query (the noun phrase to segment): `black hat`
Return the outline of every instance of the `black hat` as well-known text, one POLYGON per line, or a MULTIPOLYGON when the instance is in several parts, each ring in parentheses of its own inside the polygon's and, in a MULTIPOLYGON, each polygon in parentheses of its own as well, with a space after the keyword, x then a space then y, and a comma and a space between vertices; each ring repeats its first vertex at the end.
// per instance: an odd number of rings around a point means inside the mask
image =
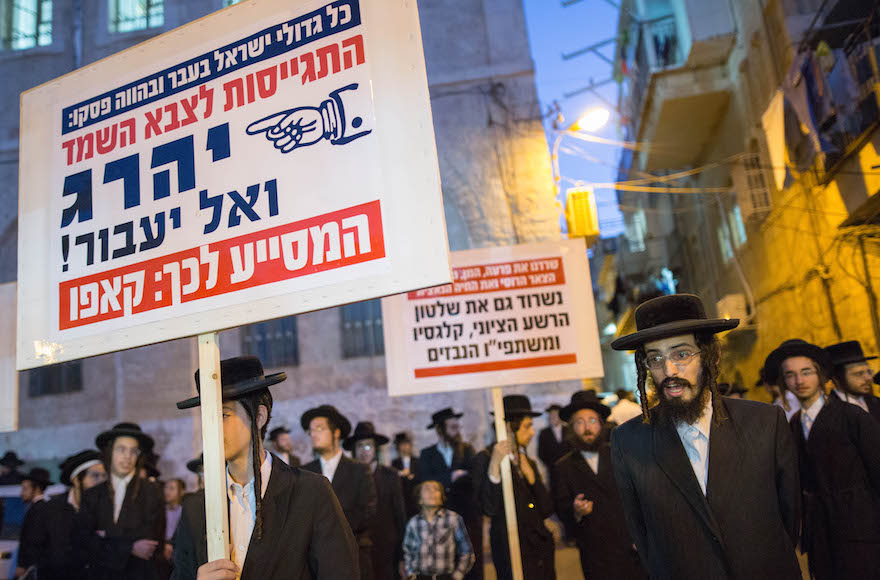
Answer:
POLYGON ((836 367, 842 367, 848 364, 864 362, 878 358, 877 356, 865 356, 861 345, 859 341, 848 341, 835 344, 825 347, 825 349, 831 359, 831 363, 836 367))
POLYGON ((455 413, 452 408, 445 408, 433 414, 432 415, 432 422, 425 429, 432 429, 443 424, 443 421, 453 418, 461 418, 464 413, 455 413))
POLYGON ((346 439, 351 431, 351 425, 347 418, 343 415, 332 405, 320 405, 320 406, 309 410, 304 413, 301 418, 301 425, 304 430, 308 431, 311 421, 315 418, 320 417, 324 417, 333 422, 340 431, 340 439, 346 439))
POLYGON ((659 297, 644 302, 635 310, 635 319, 637 332, 617 339, 610 344, 614 350, 632 350, 646 342, 683 334, 698 333, 708 333, 713 334, 735 328, 739 323, 739 319, 708 319, 701 298, 686 293, 659 297))
POLYGON ((275 428, 269 432, 269 440, 274 442, 281 434, 289 434, 290 430, 283 426, 275 428))
POLYGON ((731 383, 718 383, 718 387, 719 391, 722 395, 741 394, 745 394, 749 391, 743 385, 737 382, 731 383))
POLYGON ((880 385, 880 371, 877 371, 879 372, 875 374, 873 378, 873 382, 876 384, 880 385))
POLYGON ((545 412, 548 413, 554 410, 559 411, 561 410, 562 406, 554 403, 545 409, 545 412))
POLYGON ((39 467, 35 467, 30 470, 30 472, 22 476, 22 481, 28 480, 41 485, 45 488, 52 484, 48 470, 39 467))
POLYGON ((154 445, 154 439, 141 430, 140 426, 134 423, 124 422, 115 425, 111 430, 103 432, 96 437, 96 446, 103 451, 105 447, 118 437, 123 436, 133 437, 138 440, 141 451, 145 453, 151 451, 154 445))
POLYGON ((568 422, 574 413, 583 409, 591 409, 600 415, 603 421, 607 419, 611 412, 610 408, 600 402, 594 390, 581 390, 574 393, 571 398, 571 402, 560 410, 560 417, 563 421, 568 422))
POLYGON ((375 432, 374 423, 365 421, 363 422, 358 422, 351 436, 346 439, 342 445, 345 450, 349 451, 353 451, 356 442, 365 439, 374 439, 376 447, 389 443, 388 437, 375 432))
POLYGON ((405 442, 412 443, 412 439, 408 432, 399 432, 394 435, 393 443, 397 446, 405 442))
POLYGON ((72 481, 76 474, 85 469, 102 461, 102 455, 96 450, 89 449, 80 452, 65 459, 59 466, 61 471, 60 478, 60 482, 67 486, 73 485, 72 481))
MULTIPOLYGON (((533 411, 528 397, 524 395, 512 394, 503 397, 503 404, 505 420, 509 421, 523 417, 537 417, 542 413, 533 411)), ((494 416, 494 412, 489 413, 494 416)))
POLYGON ((195 458, 187 462, 186 466, 189 471, 193 473, 198 474, 203 472, 203 464, 204 466, 203 454, 200 454, 198 458, 195 458))
POLYGON ((156 467, 155 463, 151 462, 145 462, 143 466, 146 472, 148 478, 152 478, 159 479, 161 475, 160 471, 156 467))
POLYGON ((0 466, 11 468, 20 467, 18 466, 24 465, 25 462, 20 460, 16 453, 13 451, 7 451, 0 460, 0 466))
MULTIPOLYGON (((286 379, 286 373, 282 372, 266 376, 261 363, 258 357, 248 355, 222 360, 220 366, 220 370, 223 400, 234 400, 240 398, 249 393, 260 390, 281 382, 286 379)), ((177 403, 178 409, 186 409, 200 406, 200 395, 177 403)), ((195 376, 196 391, 200 393, 200 373, 197 369, 195 376)))
POLYGON ((784 342, 768 355, 763 368, 764 378, 769 384, 777 384, 782 363, 788 358, 801 356, 809 358, 816 362, 826 375, 831 373, 831 358, 825 349, 800 339, 791 339, 784 342))

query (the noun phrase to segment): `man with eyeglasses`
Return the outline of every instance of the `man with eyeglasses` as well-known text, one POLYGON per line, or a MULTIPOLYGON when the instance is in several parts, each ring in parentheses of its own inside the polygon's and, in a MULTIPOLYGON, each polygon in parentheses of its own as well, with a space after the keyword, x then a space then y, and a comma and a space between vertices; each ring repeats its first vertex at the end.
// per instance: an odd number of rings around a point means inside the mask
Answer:
POLYGON ((164 504, 161 490, 156 483, 136 476, 145 456, 153 449, 153 438, 144 433, 138 425, 133 423, 120 423, 97 436, 96 445, 103 455, 104 463, 110 477, 107 481, 84 491, 79 516, 77 544, 87 554, 90 580, 150 580, 158 578, 157 550, 164 540, 165 529, 164 504))
POLYGON ((643 414, 612 431, 612 464, 628 527, 644 567, 652 578, 734 578, 801 579, 795 552, 799 523, 799 486, 795 448, 781 408, 752 401, 722 398, 716 385, 721 353, 716 334, 736 327, 739 320, 709 319, 698 296, 683 294, 655 298, 640 305, 635 313, 637 332, 613 341, 615 350, 634 350, 643 414), (657 404, 649 409, 646 385, 649 374, 657 404))
MULTIPOLYGON (((808 555, 810 573, 818 580, 845 578, 877 578, 880 567, 880 424, 857 405, 845 403, 837 396, 826 396, 825 384, 834 367, 832 356, 827 350, 801 340, 796 339, 784 342, 768 356, 764 368, 767 379, 794 393, 801 404, 790 423, 798 453, 804 505, 802 548, 808 555)), ((846 348, 836 347, 830 350, 840 361, 846 348)))
POLYGON ((836 387, 832 393, 844 401, 858 406, 880 422, 880 398, 873 395, 872 376, 872 371, 868 361, 877 359, 877 356, 866 356, 859 341, 848 341, 825 347, 826 351, 831 358, 831 362, 833 366, 831 377, 836 387))
POLYGON ((614 578, 622 580, 646 578, 626 525, 621 502, 612 470, 610 446, 602 439, 603 427, 611 412, 598 398, 594 391, 578 391, 572 395, 570 403, 559 411, 561 419, 569 424, 574 434, 569 443, 576 448, 558 460, 553 467, 554 499, 557 512, 578 547, 584 578, 614 578))

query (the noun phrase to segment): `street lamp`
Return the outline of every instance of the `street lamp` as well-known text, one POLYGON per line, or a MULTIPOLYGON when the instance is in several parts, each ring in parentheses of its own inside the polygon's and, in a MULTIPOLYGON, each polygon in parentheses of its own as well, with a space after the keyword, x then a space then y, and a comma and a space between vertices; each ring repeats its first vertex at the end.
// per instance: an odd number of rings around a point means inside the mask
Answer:
POLYGON ((604 107, 594 107, 581 116, 572 126, 570 130, 574 130, 592 132, 598 131, 606 125, 610 118, 611 114, 609 110, 604 107))

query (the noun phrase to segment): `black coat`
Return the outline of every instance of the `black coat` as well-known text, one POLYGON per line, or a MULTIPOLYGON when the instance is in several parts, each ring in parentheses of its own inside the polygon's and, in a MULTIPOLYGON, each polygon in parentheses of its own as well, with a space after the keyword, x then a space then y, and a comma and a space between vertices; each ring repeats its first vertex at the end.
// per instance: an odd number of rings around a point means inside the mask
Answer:
POLYGON ((114 496, 110 480, 84 491, 80 510, 77 515, 77 529, 75 533, 75 545, 85 553, 89 564, 88 577, 93 580, 154 580, 158 578, 157 558, 161 557, 165 533, 165 512, 162 492, 156 483, 138 478, 136 474, 129 483, 117 522, 113 522, 114 496), (134 542, 141 539, 147 539, 159 542, 152 560, 146 561, 132 555, 131 550, 134 542), (103 531, 103 538, 98 532, 103 531))
MULTIPOLYGON (((879 422, 880 420, 880 399, 872 394, 866 394, 864 398, 868 411, 869 415, 879 422)), ((839 399, 844 402, 848 402, 845 395, 840 397, 840 391, 835 390, 832 396, 839 399)))
POLYGON ((549 472, 551 472, 554 465, 562 456, 573 449, 568 441, 570 434, 570 428, 566 425, 562 425, 562 441, 557 441, 551 427, 549 426, 540 431, 538 438, 538 456, 549 472))
MULTIPOLYGON (((325 478, 285 464, 275 458, 262 503, 263 531, 262 540, 258 540, 255 533, 251 538, 241 576, 242 580, 312 580, 328 578, 358 578, 358 560, 357 545, 338 502, 325 478)), ((181 518, 174 537, 174 570, 172 580, 196 580, 198 567, 207 562, 207 546, 204 490, 185 498, 181 518)))
POLYGON ((399 580, 398 564, 402 559, 402 543, 407 520, 400 476, 396 470, 379 464, 373 474, 377 497, 377 510, 370 523, 369 529, 373 544, 372 561, 375 580, 399 580))
POLYGON ((675 579, 801 579, 801 574, 795 554, 800 504, 797 459, 792 437, 781 408, 752 401, 723 398, 728 418, 711 426, 708 465, 707 494, 703 494, 675 427, 670 423, 656 418, 651 424, 645 424, 640 417, 617 427, 612 433, 612 464, 628 527, 644 566, 652 578, 675 579))
MULTIPOLYGON (((359 547, 360 577, 366 580, 372 578, 373 571, 371 559, 373 544, 368 527, 376 513, 377 501, 375 484, 367 466, 355 462, 343 455, 340 459, 332 481, 332 488, 341 506, 359 547)), ((316 459, 302 467, 317 474, 322 474, 320 460, 316 459)))
POLYGON ((578 545, 584 578, 599 578, 606 577, 624 580, 648 578, 642 567, 627 528, 623 508, 611 465, 611 448, 606 444, 598 449, 598 473, 594 473, 580 452, 572 451, 562 457, 555 465, 553 471, 555 510, 578 545), (593 502, 593 512, 576 522, 573 503, 578 494, 583 494, 585 499, 593 502))
MULTIPOLYGON (((544 524, 544 519, 553 514, 552 500, 542 480, 534 461, 522 454, 532 467, 536 478, 534 484, 530 485, 517 467, 511 464, 515 508, 524 580, 552 580, 556 578, 554 558, 555 545, 553 536, 544 524)), ((491 482, 488 477, 488 464, 492 451, 491 447, 477 455, 485 455, 486 470, 480 483, 480 503, 483 513, 491 518, 490 543, 492 550, 492 557, 498 580, 508 580, 513 578, 511 567, 505 509, 503 498, 502 485, 491 482)))
MULTIPOLYGON (((417 514, 420 510, 418 503, 414 495, 415 488, 419 481, 417 478, 419 462, 417 457, 410 457, 410 474, 407 476, 401 476, 402 489, 404 498, 407 520, 417 514)), ((403 462, 399 457, 392 460, 392 467, 399 471, 403 471, 403 462)))
POLYGON ((21 532, 19 554, 19 566, 26 568, 33 565, 37 567, 39 580, 84 580, 86 576, 86 562, 83 553, 73 549, 73 537, 76 515, 75 509, 69 504, 66 493, 55 497, 48 501, 40 502, 32 506, 26 515, 21 532))
POLYGON ((880 425, 859 407, 843 402, 833 396, 827 398, 809 432, 809 438, 805 440, 801 423, 801 410, 791 418, 791 427, 798 451, 801 481, 804 494, 804 518, 803 549, 808 553, 811 570, 818 580, 844 578, 880 578, 880 425))

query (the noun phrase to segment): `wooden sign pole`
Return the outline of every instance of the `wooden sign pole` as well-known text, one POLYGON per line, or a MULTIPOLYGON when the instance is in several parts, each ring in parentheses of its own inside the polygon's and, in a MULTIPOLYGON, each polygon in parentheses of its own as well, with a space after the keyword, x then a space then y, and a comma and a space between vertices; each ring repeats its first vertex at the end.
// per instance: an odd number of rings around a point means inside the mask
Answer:
POLYGON ((220 371, 220 355, 216 332, 199 335, 199 355, 202 440, 204 457, 204 473, 208 561, 229 558, 229 532, 227 502, 225 456, 223 440, 222 407, 222 393, 220 371))
MULTIPOLYGON (((511 467, 509 457, 505 457, 501 464, 502 489, 510 553, 512 574, 514 580, 523 580, 522 564, 515 505, 511 467)), ((495 421, 496 438, 499 443, 507 439, 507 430, 504 413, 501 387, 494 387, 492 390, 495 421)), ((513 445, 518 444, 514 440, 513 445)))

